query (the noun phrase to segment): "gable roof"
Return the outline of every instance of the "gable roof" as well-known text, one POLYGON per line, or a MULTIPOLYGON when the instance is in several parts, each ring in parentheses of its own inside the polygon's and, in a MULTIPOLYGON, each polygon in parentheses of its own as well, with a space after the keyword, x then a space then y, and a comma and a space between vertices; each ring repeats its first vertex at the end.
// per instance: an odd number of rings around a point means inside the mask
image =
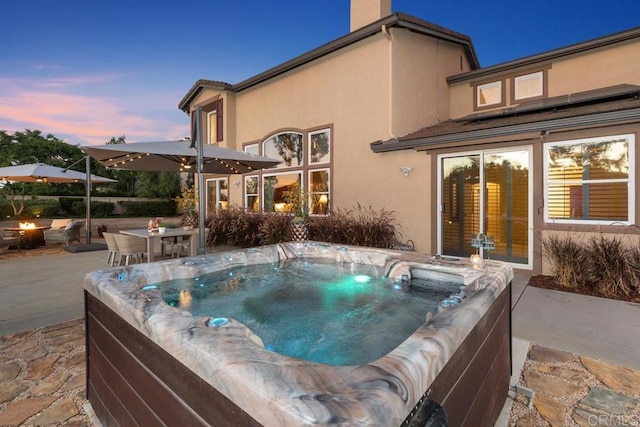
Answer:
POLYGON ((456 146, 468 146, 469 141, 535 132, 554 131, 578 127, 640 121, 640 86, 630 85, 619 85, 617 86, 551 98, 535 107, 537 101, 531 101, 531 106, 524 103, 517 108, 509 108, 484 117, 472 116, 456 120, 449 120, 388 141, 379 141, 371 143, 371 150, 377 153, 410 149, 425 150, 456 146))
POLYGON ((223 82, 208 80, 198 80, 179 103, 178 108, 188 113, 191 102, 204 89, 209 88, 239 92, 261 83, 282 74, 372 36, 380 32, 383 26, 387 28, 403 28, 417 33, 460 44, 464 47, 469 63, 473 69, 478 69, 480 65, 470 37, 468 36, 401 12, 397 12, 339 38, 259 74, 234 85, 223 82))

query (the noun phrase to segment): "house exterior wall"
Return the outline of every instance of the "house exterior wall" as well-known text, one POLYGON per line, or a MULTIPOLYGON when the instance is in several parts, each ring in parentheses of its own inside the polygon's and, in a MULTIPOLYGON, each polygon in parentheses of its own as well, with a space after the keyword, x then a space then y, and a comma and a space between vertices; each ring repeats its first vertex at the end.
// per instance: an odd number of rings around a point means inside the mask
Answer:
MULTIPOLYGON (((262 83, 237 93, 205 89, 194 98, 191 107, 210 103, 220 95, 225 99, 224 144, 230 148, 241 150, 244 144, 263 141, 276 133, 287 130, 304 132, 325 127, 332 128, 331 208, 350 208, 358 204, 378 210, 384 209, 395 212, 395 217, 401 225, 402 240, 413 240, 418 250, 428 252, 431 248, 429 198, 430 179, 428 157, 422 153, 404 151, 381 156, 372 152, 369 145, 372 141, 389 139, 448 116, 448 96, 442 96, 440 104, 423 101, 446 91, 446 75, 469 66, 461 46, 412 33, 407 30, 391 29, 389 38, 382 32, 262 83), (405 165, 413 168, 407 178, 399 169, 405 165)), ((242 177, 231 176, 229 182, 230 204, 243 205, 242 177)))
MULTIPOLYGON (((547 69, 547 96, 551 97, 581 92, 623 84, 640 85, 640 56, 634 53, 640 51, 640 40, 637 39, 546 61, 493 74, 486 74, 476 79, 461 81, 451 85, 451 117, 456 118, 479 112, 473 110, 473 85, 477 83, 501 79, 507 84, 505 92, 508 108, 511 101, 510 93, 513 80, 509 77, 521 74, 525 70, 547 69)), ((638 144, 640 133, 640 123, 581 128, 551 132, 542 139, 537 135, 518 135, 507 138, 468 141, 468 145, 481 145, 485 148, 493 148, 506 143, 511 139, 513 144, 530 145, 533 150, 533 163, 531 167, 533 178, 533 273, 551 274, 549 262, 543 251, 542 240, 555 233, 574 233, 586 236, 604 232, 614 235, 624 235, 635 232, 629 226, 615 226, 544 223, 544 212, 543 143, 556 142, 623 134, 634 134, 636 139, 634 165, 639 165, 638 144)), ((635 216, 628 219, 633 224, 637 224, 640 200, 635 199, 635 216)), ((635 175, 635 188, 640 188, 640 174, 635 175)), ((432 206, 432 215, 436 214, 436 206, 432 206)), ((434 169, 431 176, 436 179, 434 169)), ((431 244, 436 244, 435 236, 431 244)), ((465 149, 458 147, 457 152, 465 149)), ((435 160, 431 165, 435 167, 435 160)))
MULTIPOLYGON (((510 97, 512 81, 511 76, 521 74, 522 71, 548 67, 547 81, 548 87, 548 97, 563 95, 574 93, 626 83, 640 85, 640 56, 636 53, 640 51, 640 40, 637 39, 552 60, 542 61, 535 65, 529 65, 475 78, 471 78, 450 85, 451 118, 455 119, 475 113, 473 102, 474 97, 473 84, 503 78, 506 85, 506 106, 510 106, 510 97)), ((502 106, 492 110, 498 110, 506 107, 502 106)), ((481 111, 491 111, 491 109, 481 111)))

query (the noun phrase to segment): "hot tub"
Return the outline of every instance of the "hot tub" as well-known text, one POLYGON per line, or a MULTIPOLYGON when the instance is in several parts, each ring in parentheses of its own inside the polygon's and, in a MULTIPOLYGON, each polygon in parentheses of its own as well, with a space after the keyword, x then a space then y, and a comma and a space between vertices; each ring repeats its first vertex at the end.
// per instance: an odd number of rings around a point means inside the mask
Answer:
POLYGON ((362 425, 380 426, 411 425, 417 411, 429 400, 441 404, 447 412, 450 425, 493 425, 505 401, 510 375, 510 304, 512 271, 509 265, 495 261, 483 269, 476 269, 466 260, 449 259, 413 253, 302 241, 189 258, 101 270, 88 274, 85 280, 87 350, 87 397, 102 425, 239 425, 243 426, 362 425), (329 259, 342 264, 367 264, 375 266, 385 275, 402 283, 424 278, 458 282, 465 299, 446 299, 433 315, 425 313, 425 322, 402 343, 378 359, 356 366, 334 366, 286 356, 269 350, 254 332, 233 318, 221 320, 206 316, 195 316, 165 303, 157 284, 170 280, 194 278, 238 266, 275 263, 294 258, 329 259))

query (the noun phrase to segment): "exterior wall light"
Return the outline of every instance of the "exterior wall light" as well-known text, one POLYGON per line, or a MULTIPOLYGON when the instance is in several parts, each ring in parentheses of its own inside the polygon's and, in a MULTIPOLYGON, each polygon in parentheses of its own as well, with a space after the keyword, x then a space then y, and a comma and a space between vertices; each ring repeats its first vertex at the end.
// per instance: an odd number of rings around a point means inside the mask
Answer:
POLYGON ((403 173, 405 177, 408 177, 411 171, 412 171, 412 167, 410 166, 401 166, 400 169, 401 172, 403 173))

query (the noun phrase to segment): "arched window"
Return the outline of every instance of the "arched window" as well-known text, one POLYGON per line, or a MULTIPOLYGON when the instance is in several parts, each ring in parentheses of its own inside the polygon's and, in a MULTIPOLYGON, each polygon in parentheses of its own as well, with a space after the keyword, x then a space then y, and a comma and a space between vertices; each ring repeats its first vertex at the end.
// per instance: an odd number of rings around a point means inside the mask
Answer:
POLYGON ((282 163, 276 166, 276 168, 298 167, 303 165, 303 136, 301 133, 293 132, 282 132, 271 137, 263 142, 263 154, 264 156, 276 159, 282 159, 282 163))

